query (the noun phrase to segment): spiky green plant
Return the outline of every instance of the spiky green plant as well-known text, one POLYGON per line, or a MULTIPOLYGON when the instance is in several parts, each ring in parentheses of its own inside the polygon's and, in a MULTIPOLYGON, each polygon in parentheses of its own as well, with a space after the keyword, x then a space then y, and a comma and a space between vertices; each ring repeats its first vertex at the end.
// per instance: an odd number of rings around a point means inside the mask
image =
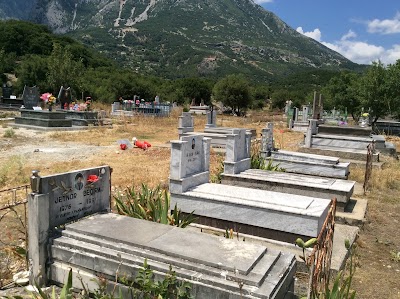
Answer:
POLYGON ((167 190, 161 190, 160 186, 158 186, 153 189, 142 183, 140 191, 136 191, 134 187, 129 187, 122 193, 118 192, 114 197, 116 205, 117 211, 119 214, 164 224, 174 225, 182 228, 187 226, 191 223, 195 221, 195 217, 193 216, 193 212, 189 214, 184 214, 176 205, 170 214, 170 196, 167 190))

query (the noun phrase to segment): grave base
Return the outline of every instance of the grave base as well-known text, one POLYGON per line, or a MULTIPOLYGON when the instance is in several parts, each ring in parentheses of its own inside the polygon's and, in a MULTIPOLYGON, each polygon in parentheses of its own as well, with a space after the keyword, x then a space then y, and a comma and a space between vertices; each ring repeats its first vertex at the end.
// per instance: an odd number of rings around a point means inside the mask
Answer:
POLYGON ((68 225, 60 237, 54 239, 51 248, 53 262, 50 268, 50 281, 63 284, 70 266, 74 270, 73 286, 81 289, 81 283, 78 278, 78 272, 91 291, 99 287, 94 282, 90 283, 90 279, 96 278, 100 275, 110 280, 115 281, 116 272, 128 279, 137 274, 146 259, 157 280, 162 279, 169 270, 170 264, 178 279, 188 281, 192 286, 191 292, 193 297, 197 299, 222 298, 245 298, 286 299, 293 298, 294 276, 296 269, 296 261, 294 255, 267 248, 264 246, 231 240, 194 232, 190 230, 151 222, 114 214, 103 214, 93 216, 68 225), (238 281, 244 285, 240 288, 238 281), (119 232, 117 237, 115 231, 119 232))
POLYGON ((228 223, 236 223, 255 231, 259 230, 266 234, 270 234, 275 231, 280 231, 279 240, 292 240, 294 236, 306 236, 310 238, 317 236, 326 217, 331 201, 327 199, 316 198, 241 187, 207 183, 195 187, 187 191, 180 194, 171 193, 171 208, 177 204, 182 212, 189 213, 195 211, 196 216, 215 219, 215 224, 225 225, 225 220, 228 223))
POLYGON ((295 174, 280 172, 255 169, 250 169, 233 175, 224 173, 221 175, 223 184, 238 186, 249 188, 255 188, 265 190, 320 198, 331 199, 336 198, 339 204, 343 206, 347 204, 353 192, 355 183, 354 181, 343 180, 330 178, 323 178, 315 176, 295 174))

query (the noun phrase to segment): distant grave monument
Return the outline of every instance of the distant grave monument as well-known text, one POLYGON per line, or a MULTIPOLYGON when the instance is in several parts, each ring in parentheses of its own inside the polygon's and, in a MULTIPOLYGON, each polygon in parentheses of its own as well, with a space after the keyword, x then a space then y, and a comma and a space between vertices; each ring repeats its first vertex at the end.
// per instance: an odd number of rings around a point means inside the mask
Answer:
POLYGON ((26 110, 27 109, 31 110, 34 108, 32 107, 38 106, 40 100, 39 95, 39 91, 38 87, 34 86, 32 87, 24 86, 23 94, 22 96, 23 104, 26 110))
POLYGON ((2 97, 5 98, 10 98, 13 93, 13 88, 12 86, 8 86, 4 83, 2 87, 2 97))
POLYGON ((69 109, 69 106, 72 101, 72 96, 70 87, 66 88, 65 88, 62 86, 61 85, 57 98, 57 103, 58 101, 61 105, 61 109, 69 109))

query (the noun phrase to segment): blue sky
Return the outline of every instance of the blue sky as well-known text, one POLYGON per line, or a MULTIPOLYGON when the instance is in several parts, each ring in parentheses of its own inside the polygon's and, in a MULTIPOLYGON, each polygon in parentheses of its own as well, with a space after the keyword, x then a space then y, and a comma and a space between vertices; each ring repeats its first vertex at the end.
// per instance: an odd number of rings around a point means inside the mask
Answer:
POLYGON ((356 63, 368 64, 379 59, 386 64, 395 63, 400 57, 400 0, 394 0, 323 0, 253 0, 267 10, 272 12, 297 31, 318 41, 356 63))

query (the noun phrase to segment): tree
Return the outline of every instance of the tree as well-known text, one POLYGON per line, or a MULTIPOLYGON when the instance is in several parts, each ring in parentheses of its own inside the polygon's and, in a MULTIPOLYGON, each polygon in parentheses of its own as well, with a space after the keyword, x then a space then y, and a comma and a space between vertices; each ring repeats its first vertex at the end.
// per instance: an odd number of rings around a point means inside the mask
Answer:
POLYGON ((18 78, 17 88, 22 91, 24 85, 31 86, 38 86, 40 91, 46 91, 49 87, 47 80, 48 67, 47 69, 48 62, 47 58, 36 55, 26 55, 23 59, 18 66, 16 74, 18 78))
POLYGON ((204 104, 210 104, 211 100, 212 87, 212 83, 210 81, 203 79, 193 77, 191 78, 187 78, 180 80, 180 86, 182 90, 184 97, 188 99, 190 103, 194 99, 197 105, 201 103, 203 99, 204 104))
POLYGON ((361 103, 364 107, 365 110, 368 110, 373 124, 380 118, 384 117, 391 111, 392 103, 392 99, 389 93, 388 76, 388 72, 382 63, 379 61, 373 63, 371 67, 365 72, 361 79, 361 83, 359 87, 361 98, 361 103))
POLYGON ((328 100, 328 104, 323 106, 330 106, 338 109, 343 110, 347 109, 348 113, 350 113, 355 121, 357 121, 361 113, 361 103, 359 93, 359 76, 355 73, 347 72, 343 71, 337 76, 332 78, 322 92, 328 100))
POLYGON ((48 69, 47 80, 52 89, 54 93, 57 93, 61 85, 62 86, 66 87, 70 86, 74 89, 79 90, 81 75, 85 70, 81 60, 76 61, 69 50, 59 44, 54 43, 52 52, 48 59, 48 69))
POLYGON ((236 114, 240 115, 242 110, 248 108, 251 104, 251 98, 250 87, 249 83, 246 78, 242 75, 232 74, 234 75, 229 75, 222 79, 217 82, 214 87, 212 93, 214 100, 222 102, 224 106, 230 107, 236 114))
POLYGON ((397 60, 395 64, 392 64, 388 66, 387 70, 388 74, 387 78, 388 90, 389 96, 392 102, 391 110, 390 112, 393 116, 399 120, 400 120, 400 59, 398 60, 397 60))

